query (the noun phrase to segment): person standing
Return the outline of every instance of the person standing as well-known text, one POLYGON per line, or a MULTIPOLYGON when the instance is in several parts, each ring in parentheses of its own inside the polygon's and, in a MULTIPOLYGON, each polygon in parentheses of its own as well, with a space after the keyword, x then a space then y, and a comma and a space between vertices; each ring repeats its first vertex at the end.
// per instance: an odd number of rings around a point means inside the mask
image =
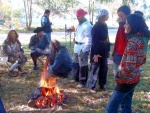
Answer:
POLYGON ((88 73, 88 57, 91 46, 91 34, 92 26, 90 22, 85 18, 85 15, 88 13, 82 9, 78 9, 76 12, 76 16, 78 20, 79 24, 76 31, 76 36, 74 40, 75 42, 74 48, 73 65, 73 72, 74 74, 73 79, 69 82, 79 81, 79 85, 78 83, 77 88, 81 88, 85 86, 87 81, 88 73))
POLYGON ((117 12, 119 18, 118 18, 117 22, 119 23, 119 27, 116 35, 116 39, 114 45, 113 54, 112 52, 113 64, 113 69, 114 75, 115 77, 118 69, 118 65, 119 66, 124 52, 127 42, 127 34, 124 32, 125 30, 123 26, 125 25, 126 18, 131 12, 130 8, 126 5, 124 5, 120 7, 117 12))
POLYGON ((41 21, 41 25, 43 28, 44 35, 46 35, 49 42, 50 44, 51 38, 52 26, 52 22, 50 22, 49 18, 50 14, 50 10, 48 9, 46 9, 43 16, 42 15, 41 21))
POLYGON ((37 62, 38 57, 42 56, 43 55, 48 55, 47 51, 45 50, 49 48, 49 43, 46 36, 43 34, 43 27, 37 27, 34 31, 34 33, 37 33, 31 37, 30 41, 29 46, 28 46, 31 51, 31 54, 30 54, 34 64, 33 70, 37 70, 38 69, 37 62))
POLYGON ((121 103, 121 112, 124 113, 132 113, 132 109, 131 107, 132 103, 132 99, 134 92, 135 87, 138 83, 140 79, 140 75, 141 71, 140 68, 146 61, 146 57, 148 45, 148 42, 150 35, 149 31, 144 19, 141 15, 136 14, 132 14, 127 17, 126 24, 124 25, 125 29, 125 33, 129 34, 128 35, 128 40, 127 45, 124 52, 121 62, 119 66, 118 71, 115 77, 116 85, 114 90, 106 107, 106 113, 117 113, 118 109, 118 107, 121 103))
POLYGON ((107 59, 109 56, 110 48, 110 44, 108 34, 108 30, 107 25, 105 21, 109 20, 108 19, 109 12, 105 9, 101 9, 98 14, 97 19, 98 20, 95 24, 92 29, 92 43, 90 59, 91 65, 90 70, 90 74, 87 83, 87 85, 92 93, 96 93, 96 90, 93 89, 97 86, 96 85, 97 79, 99 79, 99 83, 100 89, 105 90, 106 90, 106 84, 107 74, 108 68, 107 59))

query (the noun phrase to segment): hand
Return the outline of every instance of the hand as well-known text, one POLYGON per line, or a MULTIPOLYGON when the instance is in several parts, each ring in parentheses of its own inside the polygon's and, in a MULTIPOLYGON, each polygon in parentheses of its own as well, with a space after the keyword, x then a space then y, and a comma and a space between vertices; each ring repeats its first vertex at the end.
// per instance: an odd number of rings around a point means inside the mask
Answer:
POLYGON ((35 49, 39 52, 42 52, 42 49, 38 48, 35 49))
POLYGON ((99 55, 94 55, 93 60, 95 61, 93 62, 98 62, 98 58, 103 57, 101 56, 98 54, 99 55))

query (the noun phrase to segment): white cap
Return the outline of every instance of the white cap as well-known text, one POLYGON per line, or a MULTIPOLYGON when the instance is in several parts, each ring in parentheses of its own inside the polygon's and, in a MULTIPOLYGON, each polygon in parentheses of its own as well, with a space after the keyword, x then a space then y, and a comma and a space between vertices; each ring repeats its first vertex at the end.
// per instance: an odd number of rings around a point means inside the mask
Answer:
POLYGON ((101 9, 98 13, 97 18, 96 16, 97 21, 100 17, 100 16, 109 15, 109 12, 105 9, 101 9))

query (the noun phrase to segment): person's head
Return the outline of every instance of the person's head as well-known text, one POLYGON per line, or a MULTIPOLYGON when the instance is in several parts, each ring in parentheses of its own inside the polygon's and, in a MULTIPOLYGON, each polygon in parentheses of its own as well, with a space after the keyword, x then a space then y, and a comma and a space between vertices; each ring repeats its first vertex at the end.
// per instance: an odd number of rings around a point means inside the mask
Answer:
POLYGON ((109 12, 105 9, 101 9, 98 14, 97 17, 98 22, 102 22, 103 23, 108 20, 109 16, 109 12))
POLYGON ((134 14, 138 14, 142 16, 143 16, 143 13, 140 11, 135 11, 134 14))
POLYGON ((50 13, 50 10, 48 9, 46 9, 44 13, 45 16, 49 17, 50 13))
POLYGON ((7 37, 10 42, 14 41, 14 40, 18 39, 18 35, 19 36, 17 32, 14 30, 10 30, 7 37))
POLYGON ((125 29, 125 33, 132 35, 133 35, 139 32, 144 31, 147 29, 148 29, 148 28, 143 17, 140 15, 136 14, 132 14, 128 16, 126 22, 125 26, 124 24, 125 29))
POLYGON ((61 47, 61 45, 59 41, 57 40, 51 40, 49 48, 50 48, 51 54, 54 59, 56 55, 61 47))
POLYGON ((129 6, 125 5, 121 6, 117 11, 118 17, 119 17, 117 21, 120 22, 125 22, 126 20, 126 18, 129 14, 130 16, 131 11, 129 6))
POLYGON ((86 14, 88 13, 82 9, 78 9, 76 12, 76 16, 79 22, 83 20, 84 19, 86 14))
POLYGON ((34 33, 36 33, 38 37, 41 37, 43 34, 43 27, 37 27, 34 31, 34 33))

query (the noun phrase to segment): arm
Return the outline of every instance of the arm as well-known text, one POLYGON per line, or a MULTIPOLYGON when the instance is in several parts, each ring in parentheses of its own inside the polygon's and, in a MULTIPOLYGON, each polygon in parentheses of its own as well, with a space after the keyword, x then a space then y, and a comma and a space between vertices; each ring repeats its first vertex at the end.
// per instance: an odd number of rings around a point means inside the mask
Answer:
POLYGON ((9 52, 7 47, 9 43, 6 39, 3 44, 2 45, 2 46, 4 53, 5 54, 9 56, 14 56, 14 53, 10 52, 9 52))
POLYGON ((96 37, 96 31, 95 27, 93 27, 92 32, 92 51, 94 55, 95 55, 99 54, 99 50, 98 39, 96 37))
POLYGON ((21 52, 24 53, 24 51, 22 47, 20 46, 22 46, 19 40, 16 41, 19 43, 20 49, 21 52))
POLYGON ((51 25, 47 24, 47 18, 43 16, 42 19, 42 25, 43 27, 48 26, 49 26, 51 25))
POLYGON ((92 41, 91 34, 92 26, 88 26, 85 30, 84 34, 85 38, 85 42, 84 46, 82 50, 83 52, 90 51, 91 45, 91 39, 92 41))
POLYGON ((56 55, 56 57, 53 64, 48 67, 49 69, 53 71, 58 70, 61 65, 62 65, 63 61, 62 55, 61 57, 59 53, 56 55))
POLYGON ((137 53, 138 47, 135 42, 131 41, 128 42, 128 43, 122 59, 121 62, 120 66, 118 70, 117 77, 121 77, 125 78, 123 77, 127 78, 126 77, 131 75, 131 71, 132 73, 134 69, 135 70, 137 64, 137 60, 138 54, 137 53))
POLYGON ((34 40, 35 36, 35 35, 31 37, 30 42, 28 47, 30 47, 28 48, 32 50, 37 48, 37 45, 36 45, 34 40))

